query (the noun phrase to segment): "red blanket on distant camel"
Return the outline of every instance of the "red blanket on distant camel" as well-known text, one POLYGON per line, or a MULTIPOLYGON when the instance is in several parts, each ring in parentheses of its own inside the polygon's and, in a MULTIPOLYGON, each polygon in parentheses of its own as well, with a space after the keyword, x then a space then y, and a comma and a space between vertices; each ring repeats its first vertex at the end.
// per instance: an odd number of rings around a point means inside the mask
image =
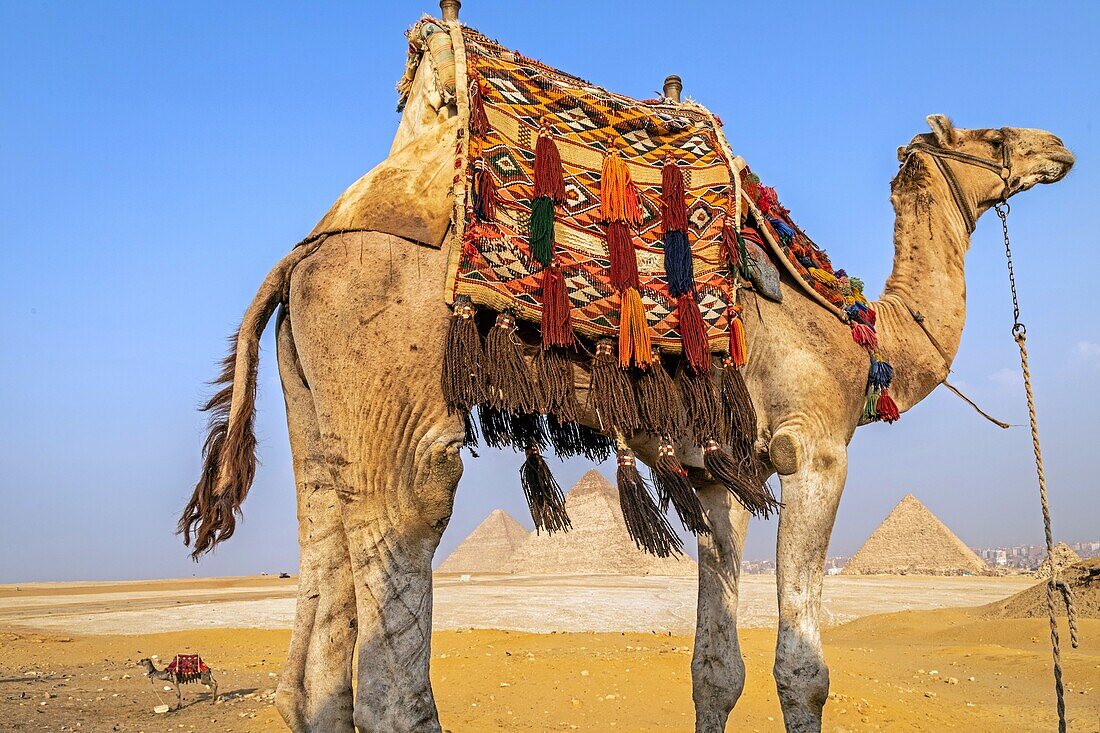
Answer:
POLYGON ((185 655, 177 654, 167 668, 167 670, 179 677, 196 677, 204 673, 208 673, 210 669, 197 654, 185 655))

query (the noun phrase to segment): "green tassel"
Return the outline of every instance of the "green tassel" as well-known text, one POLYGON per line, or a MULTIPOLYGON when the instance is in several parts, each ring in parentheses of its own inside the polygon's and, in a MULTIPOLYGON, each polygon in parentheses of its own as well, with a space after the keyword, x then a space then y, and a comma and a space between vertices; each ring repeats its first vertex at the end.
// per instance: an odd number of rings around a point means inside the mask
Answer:
POLYGON ((862 415, 864 421, 873 422, 878 420, 877 404, 881 391, 873 387, 868 389, 867 395, 862 415))
POLYGON ((747 248, 745 241, 742 236, 739 229, 738 230, 736 237, 738 245, 739 256, 739 266, 742 278, 747 280, 749 277, 747 248))
POLYGON ((554 232, 554 202, 549 196, 542 196, 533 200, 529 229, 529 238, 531 253, 537 260, 545 266, 551 262, 553 254, 554 232))

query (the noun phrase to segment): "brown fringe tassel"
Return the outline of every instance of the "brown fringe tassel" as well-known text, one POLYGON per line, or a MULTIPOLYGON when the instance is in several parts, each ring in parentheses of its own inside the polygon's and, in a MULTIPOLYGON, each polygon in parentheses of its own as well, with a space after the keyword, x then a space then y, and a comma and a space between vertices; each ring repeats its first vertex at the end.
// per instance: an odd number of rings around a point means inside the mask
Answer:
POLYGON ((557 146, 552 137, 550 130, 544 125, 540 130, 535 149, 534 174, 534 188, 533 197, 548 196, 554 203, 559 204, 564 202, 566 198, 562 164, 557 146))
POLYGON ((559 420, 557 416, 551 414, 547 418, 547 432, 550 442, 559 458, 582 456, 595 463, 601 463, 609 459, 613 451, 614 445, 609 437, 587 426, 574 422, 566 422, 559 420))
POLYGON ((608 339, 601 339, 597 344, 591 370, 591 380, 588 398, 588 404, 595 410, 602 432, 609 433, 617 430, 628 436, 636 432, 640 427, 639 415, 632 388, 626 372, 620 367, 612 352, 612 342, 608 339))
POLYGON ((652 351, 650 335, 644 307, 639 293, 633 287, 620 291, 619 357, 620 366, 625 369, 633 365, 644 368, 648 365, 652 357, 652 351))
POLYGON ((537 532, 545 530, 550 534, 571 529, 571 523, 566 511, 564 495, 559 485, 553 476, 538 449, 532 446, 527 451, 527 457, 520 471, 521 482, 537 532))
MULTIPOLYGON (((689 433, 695 445, 703 446, 707 440, 721 434, 722 424, 722 416, 714 386, 708 372, 698 376, 691 368, 681 368, 678 375, 678 381, 689 433)), ((683 360, 680 365, 685 366, 683 360)))
POLYGON ((691 293, 682 293, 677 300, 677 306, 678 326, 683 348, 683 352, 692 371, 697 375, 707 374, 711 366, 711 360, 706 328, 697 303, 691 293))
POLYGON ((741 371, 737 369, 732 358, 728 355, 723 358, 720 390, 724 432, 724 442, 730 445, 734 457, 743 465, 749 465, 756 459, 755 442, 757 435, 757 420, 754 407, 741 371))
POLYGON ((644 479, 638 471, 634 453, 630 449, 620 446, 618 453, 617 481, 621 507, 628 533, 638 547, 661 558, 682 553, 682 541, 673 531, 666 517, 660 512, 648 490, 644 479))
POLYGON ((635 395, 641 424, 646 431, 659 436, 668 436, 673 439, 679 439, 684 433, 684 421, 683 406, 679 392, 670 376, 663 366, 658 348, 653 348, 650 366, 642 372, 635 384, 635 395))
POLYGON ((574 383, 574 374, 572 364, 567 353, 558 348, 542 348, 536 355, 534 360, 535 382, 538 394, 538 411, 546 415, 555 416, 563 422, 572 423, 578 419, 578 404, 574 383))
POLYGON ((664 233, 675 231, 688 232, 687 213, 684 178, 681 169, 676 163, 674 158, 670 155, 665 158, 662 168, 662 186, 661 190, 662 218, 663 229, 664 233))
POLYGON ((670 501, 686 530, 696 535, 711 533, 702 506, 696 493, 688 478, 688 474, 675 456, 675 449, 671 443, 662 441, 658 450, 658 458, 651 470, 662 513, 667 511, 670 501))
POLYGON ((478 415, 481 435, 487 447, 500 448, 508 447, 513 444, 512 435, 512 415, 508 410, 494 407, 484 403, 478 406, 478 415))
POLYGON ((467 412, 484 399, 484 376, 482 369, 485 362, 484 350, 474 319, 475 310, 472 302, 468 296, 458 296, 455 301, 452 317, 446 337, 442 369, 442 391, 449 410, 467 412))
POLYGON ((736 461, 722 449, 715 440, 711 439, 704 444, 704 465, 713 478, 724 486, 753 515, 768 518, 772 512, 781 506, 772 494, 764 479, 759 473, 738 465, 736 461))
POLYGON ((542 284, 542 304, 541 325, 542 343, 544 348, 553 346, 564 347, 573 347, 574 341, 571 318, 571 304, 567 293, 563 273, 558 265, 551 264, 543 269, 542 284))
POLYGON ((485 403, 515 413, 530 413, 536 410, 537 395, 536 386, 523 355, 522 347, 515 338, 516 318, 509 312, 502 312, 497 316, 495 324, 488 333, 485 346, 485 369, 488 387, 485 403))
POLYGON ((637 260, 633 245, 632 236, 626 224, 620 221, 611 221, 607 227, 607 241, 610 264, 610 283, 617 290, 640 287, 640 280, 637 265, 637 260))
POLYGON ((534 413, 525 413, 523 414, 513 414, 510 421, 511 437, 511 445, 517 452, 532 449, 544 450, 550 445, 546 427, 546 420, 542 415, 534 413))

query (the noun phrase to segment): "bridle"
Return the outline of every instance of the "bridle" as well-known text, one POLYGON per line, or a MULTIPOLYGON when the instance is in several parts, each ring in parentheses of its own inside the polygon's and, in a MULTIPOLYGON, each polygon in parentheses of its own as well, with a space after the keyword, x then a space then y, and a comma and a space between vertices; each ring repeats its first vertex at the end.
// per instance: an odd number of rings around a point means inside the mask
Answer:
POLYGON ((946 182, 958 209, 963 218, 969 234, 973 232, 976 226, 976 216, 955 175, 944 159, 953 160, 992 171, 998 175, 1003 182, 1004 186, 1000 199, 1001 204, 1006 201, 1010 193, 1009 181, 1011 176, 1010 155, 1004 128, 1001 128, 1002 142, 1001 146, 1002 158, 1000 162, 961 152, 949 150, 923 142, 912 143, 905 148, 906 155, 916 152, 924 152, 932 157, 946 182))

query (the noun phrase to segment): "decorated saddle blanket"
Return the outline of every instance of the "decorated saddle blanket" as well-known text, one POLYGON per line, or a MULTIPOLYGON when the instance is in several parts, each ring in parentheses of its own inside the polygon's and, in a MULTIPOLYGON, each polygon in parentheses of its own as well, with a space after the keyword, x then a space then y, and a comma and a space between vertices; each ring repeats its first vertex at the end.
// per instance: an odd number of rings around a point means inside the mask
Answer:
POLYGON ((203 661, 199 655, 195 654, 183 655, 177 654, 167 667, 167 671, 187 681, 200 677, 202 674, 210 672, 210 668, 203 661))
POLYGON ((756 450, 757 418, 742 371, 748 356, 738 292, 748 287, 771 299, 782 300, 781 272, 851 329, 853 339, 868 351, 870 361, 863 421, 898 418, 887 389, 894 373, 878 351, 874 312, 862 293, 862 282, 834 269, 827 256, 799 229, 773 189, 765 186, 731 150, 718 118, 698 103, 667 98, 635 101, 518 54, 462 24, 425 18, 410 30, 410 62, 399 88, 403 103, 423 76, 419 63, 431 62, 437 98, 457 108, 450 249, 446 296, 454 311, 444 347, 441 386, 449 411, 463 417, 467 441, 526 452, 520 477, 537 529, 552 532, 570 527, 561 492, 541 455, 546 450, 604 460, 616 451, 620 500, 628 531, 638 545, 661 556, 677 550, 679 542, 663 514, 671 504, 690 531, 710 531, 677 453, 686 446, 699 450, 708 473, 753 513, 767 516, 778 504, 766 483, 768 470, 756 450), (628 440, 639 432, 655 437, 659 451, 650 475, 660 503, 652 501, 628 440), (582 421, 573 366, 583 361, 590 377, 582 421), (520 322, 526 322, 525 339, 516 338, 520 322))

